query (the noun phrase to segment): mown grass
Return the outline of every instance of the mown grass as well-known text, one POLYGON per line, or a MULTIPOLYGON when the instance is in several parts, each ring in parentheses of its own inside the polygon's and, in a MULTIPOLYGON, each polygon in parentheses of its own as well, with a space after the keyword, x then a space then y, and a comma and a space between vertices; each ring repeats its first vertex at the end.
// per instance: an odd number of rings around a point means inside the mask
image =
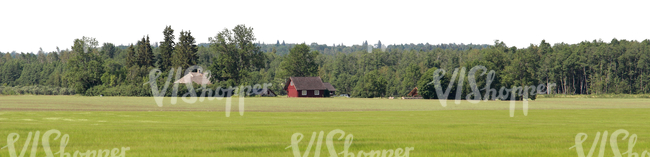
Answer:
MULTIPOLYGON (((230 117, 224 116, 224 100, 191 104, 181 103, 175 105, 165 104, 162 108, 155 105, 153 98, 115 97, 35 96, 0 97, 0 138, 5 139, 9 133, 18 133, 22 136, 16 144, 20 152, 28 132, 57 129, 71 137, 65 152, 131 147, 126 156, 292 156, 291 149, 284 149, 291 144, 291 135, 297 132, 306 135, 300 144, 302 151, 307 145, 312 132, 329 131, 339 129, 355 136, 351 148, 352 152, 415 147, 410 156, 576 156, 575 149, 568 149, 574 145, 575 134, 583 132, 590 136, 583 146, 588 151, 596 133, 606 131, 612 132, 618 129, 624 129, 639 136, 634 151, 640 153, 650 148, 650 99, 584 99, 572 98, 554 99, 548 98, 531 101, 528 116, 523 116, 521 109, 522 102, 518 102, 515 117, 509 117, 508 102, 494 101, 471 104, 464 101, 459 106, 448 100, 448 107, 441 107, 440 102, 436 100, 339 99, 245 98, 246 112, 240 117, 237 110, 237 99, 233 99, 233 109, 230 117)), ((627 150, 627 141, 619 140, 618 144, 622 152, 627 150)), ((342 150, 342 141, 336 141, 337 153, 342 150)), ((324 142, 321 156, 329 156, 324 142)), ((6 148, 0 150, 0 156, 9 156, 6 148)), ((609 144, 605 156, 613 156, 609 144)), ((58 141, 52 142, 54 150, 58 150, 58 141)), ((40 147, 38 156, 45 156, 40 147)))

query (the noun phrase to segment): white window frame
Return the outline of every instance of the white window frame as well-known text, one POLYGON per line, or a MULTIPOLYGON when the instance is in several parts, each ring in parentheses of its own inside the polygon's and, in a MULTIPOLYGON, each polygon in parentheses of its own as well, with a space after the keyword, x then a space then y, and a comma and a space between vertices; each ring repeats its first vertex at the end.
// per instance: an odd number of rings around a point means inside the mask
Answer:
POLYGON ((294 86, 294 84, 292 80, 290 83, 290 86, 294 86))
POLYGON ((302 90, 302 95, 304 95, 302 96, 307 95, 307 90, 302 90))
POLYGON ((319 95, 319 90, 314 90, 314 95, 319 95))

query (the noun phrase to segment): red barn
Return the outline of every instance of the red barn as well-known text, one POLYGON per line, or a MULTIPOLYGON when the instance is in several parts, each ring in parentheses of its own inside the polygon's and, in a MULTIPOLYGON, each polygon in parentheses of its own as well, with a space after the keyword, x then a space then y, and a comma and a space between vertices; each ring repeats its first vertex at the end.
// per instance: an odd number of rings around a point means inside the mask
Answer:
POLYGON ((286 90, 288 94, 286 95, 289 97, 323 97, 325 93, 328 89, 322 81, 320 77, 290 77, 285 84, 284 90, 286 90))

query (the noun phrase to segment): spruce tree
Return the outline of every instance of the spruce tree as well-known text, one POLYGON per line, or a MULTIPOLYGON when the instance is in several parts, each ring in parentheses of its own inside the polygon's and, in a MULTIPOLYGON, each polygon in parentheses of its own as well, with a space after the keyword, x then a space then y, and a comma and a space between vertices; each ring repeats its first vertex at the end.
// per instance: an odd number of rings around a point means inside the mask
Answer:
POLYGON ((150 42, 148 35, 145 37, 147 38, 143 37, 141 41, 138 41, 137 48, 137 62, 139 66, 143 66, 147 67, 149 66, 153 66, 154 60, 153 52, 151 47, 150 42))
POLYGON ((174 30, 170 28, 172 27, 171 26, 167 26, 164 30, 163 32, 164 36, 164 40, 160 46, 160 51, 161 59, 159 62, 160 69, 164 70, 168 70, 172 65, 172 55, 174 51, 175 40, 175 36, 173 34, 174 30))
POLYGON ((173 59, 172 61, 173 67, 176 67, 187 68, 193 65, 196 65, 198 57, 197 53, 198 49, 197 45, 195 43, 195 39, 191 36, 191 32, 189 31, 181 31, 180 34, 179 41, 176 45, 174 49, 173 59))
POLYGON ((132 66, 137 65, 137 60, 134 45, 132 44, 131 43, 127 49, 126 64, 127 67, 131 67, 132 66))

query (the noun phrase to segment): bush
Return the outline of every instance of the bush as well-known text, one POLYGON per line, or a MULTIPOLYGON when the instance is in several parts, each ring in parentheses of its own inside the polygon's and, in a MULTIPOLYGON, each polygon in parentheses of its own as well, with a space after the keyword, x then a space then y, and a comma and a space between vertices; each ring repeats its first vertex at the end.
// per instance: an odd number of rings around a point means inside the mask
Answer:
POLYGON ((42 86, 19 86, 11 87, 7 86, 3 86, 1 87, 0 88, 0 94, 3 95, 23 95, 27 94, 36 95, 73 95, 76 93, 71 89, 58 87, 42 86))
POLYGON ((0 94, 5 95, 17 95, 17 94, 13 89, 12 87, 0 87, 2 89, 1 91, 2 93, 0 94))
POLYGON ((96 86, 89 88, 91 89, 86 90, 85 96, 99 96, 101 93, 102 92, 106 89, 106 87, 102 85, 98 85, 100 86, 96 86))

